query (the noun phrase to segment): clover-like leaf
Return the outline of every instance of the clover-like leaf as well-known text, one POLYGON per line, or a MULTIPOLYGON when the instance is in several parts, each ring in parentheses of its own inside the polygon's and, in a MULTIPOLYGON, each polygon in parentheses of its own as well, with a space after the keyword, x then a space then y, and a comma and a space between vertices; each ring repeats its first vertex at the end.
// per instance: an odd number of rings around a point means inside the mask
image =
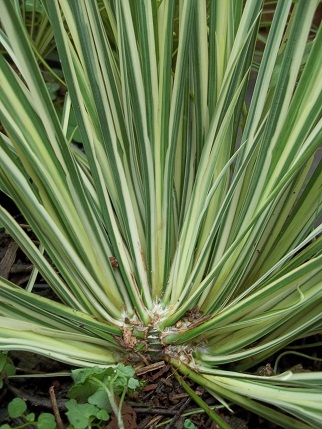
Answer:
POLYGON ((82 404, 78 404, 75 399, 71 399, 65 403, 68 410, 66 414, 71 424, 73 425, 74 429, 84 429, 96 418, 100 411, 96 406, 88 403, 82 404))
POLYGON ((109 413, 112 409, 107 393, 103 387, 101 387, 97 389, 95 393, 88 398, 88 403, 92 404, 96 406, 101 409, 105 410, 109 413))
POLYGON ((50 413, 42 413, 39 417, 37 423, 37 425, 38 429, 55 429, 56 427, 56 421, 54 415, 50 413))
POLYGON ((27 405, 25 401, 20 398, 14 398, 8 405, 8 413, 11 418, 15 418, 24 416, 24 412, 25 413, 27 409, 27 405))

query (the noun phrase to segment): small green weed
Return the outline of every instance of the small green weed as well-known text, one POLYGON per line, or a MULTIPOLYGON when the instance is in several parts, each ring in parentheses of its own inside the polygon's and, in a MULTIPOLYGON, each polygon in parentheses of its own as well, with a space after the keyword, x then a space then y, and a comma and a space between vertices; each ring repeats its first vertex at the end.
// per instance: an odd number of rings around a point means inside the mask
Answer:
MULTIPOLYGON (((23 399, 19 398, 14 398, 8 405, 8 413, 11 418, 20 418, 24 420, 24 422, 18 426, 14 426, 15 429, 23 428, 28 425, 33 425, 39 429, 56 429, 56 424, 54 415, 50 413, 41 413, 36 421, 35 413, 28 413, 27 408, 27 404, 23 399)), ((0 429, 10 429, 13 427, 8 424, 4 424, 0 426, 0 429)))
MULTIPOLYGON (((97 367, 77 369, 73 370, 71 374, 74 384, 67 394, 69 399, 66 403, 67 410, 66 414, 69 424, 68 429, 102 428, 104 423, 110 419, 110 413, 113 412, 117 416, 119 428, 123 427, 121 411, 123 401, 127 392, 136 390, 140 386, 140 382, 134 378, 135 371, 131 366, 127 366, 120 364, 112 368, 101 368, 97 367)), ((7 424, 0 425, 0 429, 8 429, 12 428, 19 429, 29 425, 33 425, 39 429, 56 429, 56 424, 54 415, 50 413, 41 413, 37 418, 33 412, 29 413, 26 402, 20 398, 15 398, 8 405, 8 416, 13 419, 20 418, 24 420, 23 423, 17 426, 11 426, 7 424)), ((0 356, 0 371, 7 373, 15 370, 14 366, 3 352, 0 356)))
POLYGON ((189 419, 186 419, 184 422, 184 428, 189 429, 195 429, 196 427, 194 423, 189 419))
POLYGON ((101 368, 97 367, 72 370, 72 377, 75 384, 70 390, 67 396, 71 399, 65 404, 68 410, 66 414, 69 420, 72 425, 69 429, 83 429, 89 426, 93 421, 100 428, 98 421, 102 422, 109 419, 109 413, 113 411, 118 418, 120 427, 122 427, 121 416, 120 412, 125 395, 129 391, 133 391, 141 385, 138 380, 134 378, 135 370, 130 366, 126 366, 122 364, 118 364, 115 368, 101 368), (119 403, 115 403, 115 397, 119 397, 119 403))
POLYGON ((15 373, 15 367, 11 360, 8 356, 6 352, 0 352, 0 390, 3 386, 3 379, 8 376, 16 374, 15 373))

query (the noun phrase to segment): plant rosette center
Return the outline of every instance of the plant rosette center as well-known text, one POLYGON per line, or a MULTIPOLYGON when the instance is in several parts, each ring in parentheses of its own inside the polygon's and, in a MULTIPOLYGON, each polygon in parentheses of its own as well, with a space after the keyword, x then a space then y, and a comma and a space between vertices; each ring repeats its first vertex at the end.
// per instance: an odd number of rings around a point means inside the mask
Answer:
POLYGON ((193 355, 201 343, 204 350, 205 343, 198 341, 198 345, 184 343, 184 345, 176 344, 175 341, 168 343, 166 339, 170 335, 178 338, 183 335, 190 328, 196 327, 207 319, 197 307, 185 313, 183 317, 172 326, 168 327, 163 330, 159 329, 160 315, 156 313, 153 318, 153 322, 148 326, 143 326, 135 320, 131 320, 126 317, 124 326, 122 328, 122 337, 116 336, 114 337, 120 346, 128 352, 129 356, 129 362, 142 361, 148 364, 162 360, 171 361, 171 359, 182 362, 189 363, 193 361, 193 355))

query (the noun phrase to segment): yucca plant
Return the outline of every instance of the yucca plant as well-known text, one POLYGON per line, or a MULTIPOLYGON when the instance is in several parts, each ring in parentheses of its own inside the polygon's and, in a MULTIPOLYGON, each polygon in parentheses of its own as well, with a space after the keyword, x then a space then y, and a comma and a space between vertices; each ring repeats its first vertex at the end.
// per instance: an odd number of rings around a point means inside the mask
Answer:
MULTIPOLYGON (((289 371, 269 377, 256 375, 254 369, 293 341, 322 332, 322 227, 318 222, 322 206, 322 170, 320 161, 312 173, 312 163, 322 141, 322 29, 311 40, 308 35, 319 0, 278 1, 249 105, 245 101, 262 8, 262 1, 144 0, 106 0, 102 2, 79 0, 42 0, 51 23, 68 91, 62 118, 58 118, 44 82, 21 17, 11 1, 0 1, 1 30, 0 41, 7 53, 0 58, 0 109, 2 122, 0 188, 14 200, 41 245, 37 246, 5 209, 0 206, 0 220, 59 298, 51 301, 32 292, 32 280, 25 290, 4 279, 0 279, 0 349, 33 351, 76 366, 112 365, 119 361, 148 363, 164 359, 174 370, 201 385, 227 407, 242 406, 286 428, 322 427, 321 399, 322 374, 310 372, 295 374, 289 371), (71 111, 76 116, 84 150, 76 149, 66 136, 71 111)), ((220 428, 228 425, 214 415, 220 428)))

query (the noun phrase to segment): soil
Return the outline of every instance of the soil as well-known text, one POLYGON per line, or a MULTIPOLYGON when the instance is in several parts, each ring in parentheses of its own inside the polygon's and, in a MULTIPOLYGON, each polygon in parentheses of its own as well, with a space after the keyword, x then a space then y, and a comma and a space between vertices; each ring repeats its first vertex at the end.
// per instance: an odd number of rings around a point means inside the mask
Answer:
MULTIPOLYGON (((159 365, 148 367, 137 372, 137 377, 145 382, 142 390, 127 397, 122 410, 122 414, 126 429, 139 429, 160 427, 164 429, 177 428, 183 428, 187 418, 199 429, 214 429, 218 427, 194 402, 176 380, 168 365, 160 361, 159 365)), ((37 416, 44 412, 54 413, 57 422, 61 417, 62 424, 58 429, 67 428, 68 424, 65 414, 66 410, 65 404, 67 400, 66 394, 73 384, 71 378, 55 376, 55 373, 70 371, 71 367, 38 355, 21 351, 9 353, 20 377, 5 379, 4 386, 0 391, 0 424, 8 423, 12 428, 24 423, 18 419, 9 419, 6 405, 15 397, 23 398, 28 403, 28 412, 34 412, 37 416), (38 375, 51 374, 50 376, 31 378, 30 374, 38 375)), ((0 234, 0 275, 18 285, 24 286, 28 280, 32 269, 32 264, 19 248, 17 244, 1 229, 0 234)), ((239 407, 233 406, 234 415, 222 407, 219 413, 232 429, 277 429, 278 426, 263 420, 258 416, 244 410, 239 407)), ((282 369, 288 369, 295 365, 301 370, 321 370, 321 364, 304 358, 299 364, 297 356, 289 355, 280 362, 282 369)), ((188 380, 184 381, 210 406, 215 406, 219 403, 206 391, 188 380)), ((39 276, 35 285, 35 291, 40 294, 51 298, 56 299, 48 285, 39 276)), ((117 429, 117 420, 113 417, 102 429, 117 429)), ((271 370, 270 362, 264 362, 262 370, 267 371, 271 370)), ((14 206, 10 205, 10 210, 14 215, 19 216, 14 206)), ((2 205, 6 205, 5 199, 0 195, 2 205)), ((312 356, 312 348, 307 352, 312 356)), ((36 426, 23 426, 28 429, 36 426)), ((18 220, 23 224, 23 219, 18 220)))
MULTIPOLYGON (((145 385, 142 391, 128 396, 122 409, 122 417, 125 424, 125 429, 136 429, 155 428, 157 424, 162 424, 161 428, 183 428, 185 420, 189 418, 196 428, 205 429, 216 429, 216 425, 205 413, 201 413, 199 409, 193 401, 174 378, 168 366, 164 363, 163 367, 155 371, 148 372, 137 378, 144 379, 145 385)), ((66 410, 65 404, 67 399, 66 394, 72 385, 72 380, 68 377, 58 377, 53 376, 46 378, 18 378, 7 380, 4 387, 0 393, 0 422, 8 423, 13 427, 22 422, 16 419, 9 419, 6 408, 7 404, 15 397, 20 397, 27 401, 28 407, 28 412, 34 412, 38 415, 43 412, 49 412, 54 414, 54 405, 51 396, 54 389, 54 396, 57 403, 57 408, 63 423, 63 427, 67 427, 67 420, 64 414, 66 410)), ((42 357, 28 353, 10 353, 20 373, 43 373, 65 371, 71 369, 66 366, 42 357)), ((231 416, 225 410, 219 415, 234 429, 242 429, 262 427, 251 423, 253 418, 250 413, 236 409, 235 415, 231 416)), ((206 401, 210 406, 216 404, 215 400, 201 388, 190 384, 194 391, 206 401)), ((112 418, 103 428, 108 429, 118 429, 116 418, 112 418)), ((277 426, 264 426, 273 428, 277 426)))
MULTIPOLYGON (((122 417, 125 424, 125 429, 152 429, 158 427, 166 429, 180 429, 185 427, 184 423, 187 418, 199 429, 217 429, 218 427, 194 402, 175 379, 169 367, 164 362, 160 369, 149 371, 136 377, 144 380, 145 384, 142 390, 127 397, 122 408, 122 417)), ((8 423, 13 428, 24 422, 18 419, 9 419, 7 411, 7 405, 13 398, 18 397, 24 399, 28 405, 28 412, 34 412, 37 416, 44 412, 50 412, 56 416, 56 420, 61 419, 62 425, 60 429, 67 428, 68 422, 65 415, 66 409, 65 404, 67 400, 66 394, 73 384, 71 378, 52 375, 44 378, 30 378, 29 374, 42 374, 68 371, 73 368, 32 353, 11 352, 10 355, 17 368, 17 373, 23 377, 5 380, 4 388, 0 392, 0 423, 8 423), (23 378, 24 374, 29 375, 23 378)), ((234 414, 229 413, 225 408, 218 413, 232 429, 278 429, 279 426, 262 419, 258 416, 236 406, 232 406, 234 414)), ((203 389, 187 380, 185 380, 190 386, 209 406, 218 405, 217 401, 203 389)), ((119 429, 116 420, 114 416, 102 429, 119 429)), ((24 427, 27 429, 35 427, 30 425, 24 427)))

